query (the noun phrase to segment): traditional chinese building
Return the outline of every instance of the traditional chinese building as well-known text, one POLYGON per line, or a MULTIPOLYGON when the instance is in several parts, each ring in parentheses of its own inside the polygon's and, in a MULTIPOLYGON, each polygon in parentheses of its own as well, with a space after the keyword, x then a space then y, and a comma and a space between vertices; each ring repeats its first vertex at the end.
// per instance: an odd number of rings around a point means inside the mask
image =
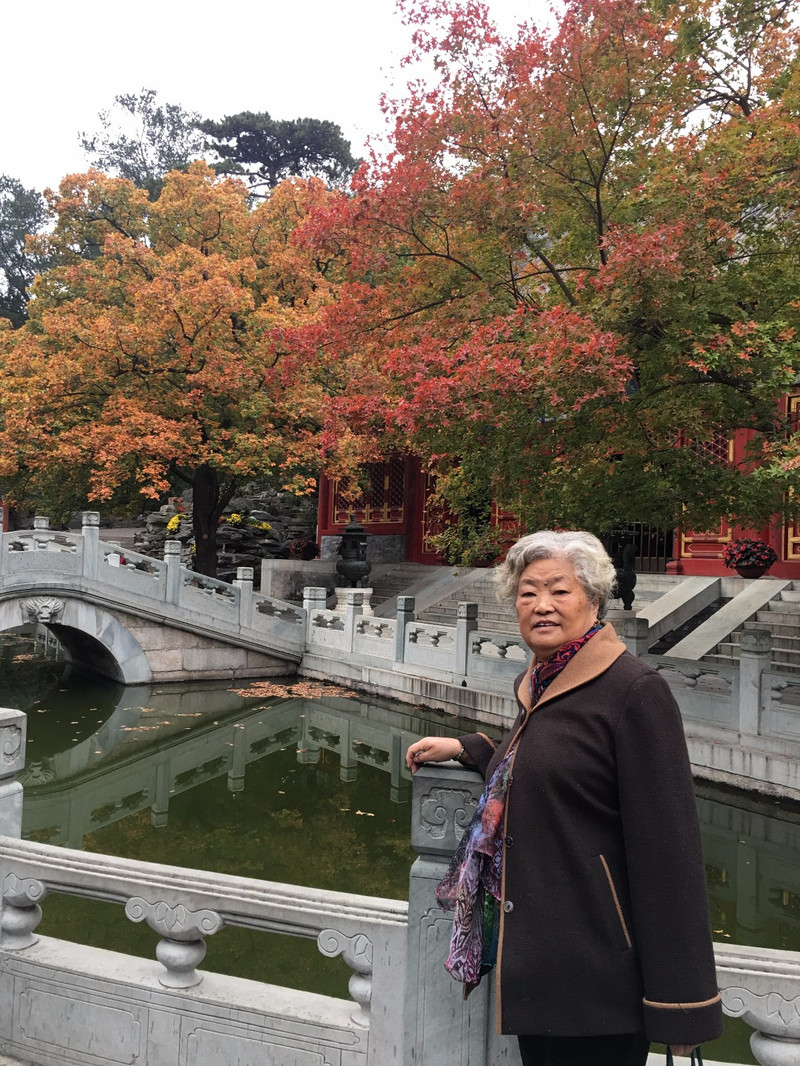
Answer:
MULTIPOLYGON (((433 538, 443 527, 443 516, 433 499, 433 476, 422 469, 416 457, 395 455, 384 462, 367 466, 367 486, 360 498, 347 500, 338 481, 321 479, 317 528, 323 556, 335 555, 338 539, 352 515, 371 535, 370 556, 376 562, 402 561, 434 564, 445 562, 434 546, 433 538)), ((773 547, 779 559, 770 569, 770 576, 800 579, 800 521, 751 529, 736 527, 724 519, 715 530, 706 531, 658 529, 641 523, 632 523, 622 532, 636 547, 636 569, 640 572, 669 572, 688 575, 721 576, 730 574, 723 561, 723 550, 732 540, 742 536, 761 538, 773 547)), ((744 461, 749 433, 737 432, 731 440, 722 435, 710 443, 692 446, 702 448, 711 462, 736 463, 744 461)), ((792 426, 800 417, 800 394, 787 397, 787 410, 792 426)), ((495 513, 493 522, 511 528, 514 517, 495 513)))

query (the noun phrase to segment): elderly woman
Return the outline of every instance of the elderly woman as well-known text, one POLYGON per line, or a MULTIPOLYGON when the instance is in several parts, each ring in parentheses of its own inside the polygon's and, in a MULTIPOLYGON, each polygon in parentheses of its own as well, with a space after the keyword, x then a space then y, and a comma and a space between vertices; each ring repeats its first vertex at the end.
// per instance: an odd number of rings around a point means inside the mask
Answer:
POLYGON ((679 711, 665 681, 626 650, 610 625, 600 622, 615 581, 615 569, 598 539, 589 533, 543 531, 521 538, 496 572, 502 596, 515 602, 521 635, 533 654, 529 669, 514 682, 519 713, 507 735, 496 745, 481 733, 457 738, 427 737, 409 746, 406 762, 414 772, 424 763, 456 759, 482 773, 487 783, 476 814, 437 893, 441 905, 456 912, 447 969, 470 989, 496 963, 500 1032, 518 1034, 523 1066, 643 1066, 651 1040, 667 1043, 680 1055, 723 1032, 708 915, 701 848, 688 756, 679 711))

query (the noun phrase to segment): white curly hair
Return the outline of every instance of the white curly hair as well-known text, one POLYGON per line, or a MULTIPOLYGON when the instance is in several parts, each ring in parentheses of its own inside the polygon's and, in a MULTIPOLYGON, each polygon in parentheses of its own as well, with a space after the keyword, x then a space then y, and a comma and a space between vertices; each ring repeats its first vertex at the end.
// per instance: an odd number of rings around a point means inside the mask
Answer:
POLYGON ((495 570, 495 580, 498 586, 497 597, 501 602, 513 603, 516 599, 518 583, 523 570, 533 561, 557 558, 563 558, 570 562, 581 585, 590 601, 598 603, 598 618, 602 618, 605 613, 616 582, 616 570, 605 548, 597 537, 586 531, 561 531, 543 530, 523 537, 510 548, 504 561, 495 570))

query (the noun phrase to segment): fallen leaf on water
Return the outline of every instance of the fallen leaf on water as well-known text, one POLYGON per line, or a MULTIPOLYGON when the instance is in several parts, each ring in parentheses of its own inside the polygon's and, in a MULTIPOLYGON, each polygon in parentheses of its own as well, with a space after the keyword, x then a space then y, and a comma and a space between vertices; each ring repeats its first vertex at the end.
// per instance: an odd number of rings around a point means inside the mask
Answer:
POLYGON ((320 698, 328 696, 333 696, 345 698, 355 698, 359 695, 355 691, 325 682, 298 682, 283 684, 264 681, 255 683, 244 689, 233 689, 234 693, 245 698, 264 698, 272 696, 287 697, 292 696, 306 698, 320 698))

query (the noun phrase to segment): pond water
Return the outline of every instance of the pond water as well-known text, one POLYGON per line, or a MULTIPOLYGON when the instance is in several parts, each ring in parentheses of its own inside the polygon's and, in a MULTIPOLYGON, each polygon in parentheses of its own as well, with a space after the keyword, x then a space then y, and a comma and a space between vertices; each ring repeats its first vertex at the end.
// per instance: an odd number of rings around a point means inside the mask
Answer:
MULTIPOLYGON (((402 760, 408 743, 425 732, 455 735, 472 727, 432 711, 423 715, 402 704, 359 698, 333 686, 293 681, 123 687, 69 672, 56 647, 30 635, 0 636, 0 704, 28 713, 28 757, 24 775, 23 834, 30 839, 150 861, 392 898, 407 898, 408 874, 414 856, 409 845, 411 780, 402 760)), ((698 785, 697 792, 715 939, 800 951, 800 807, 698 785)), ((349 971, 341 960, 321 957, 314 942, 230 927, 212 937, 202 968, 346 997, 349 971)), ((46 900, 39 932, 153 958, 157 935, 130 922, 118 906, 54 895, 46 900)), ((724 1039, 706 1047, 706 1058, 754 1064, 746 1026, 728 1019, 724 1039)))

